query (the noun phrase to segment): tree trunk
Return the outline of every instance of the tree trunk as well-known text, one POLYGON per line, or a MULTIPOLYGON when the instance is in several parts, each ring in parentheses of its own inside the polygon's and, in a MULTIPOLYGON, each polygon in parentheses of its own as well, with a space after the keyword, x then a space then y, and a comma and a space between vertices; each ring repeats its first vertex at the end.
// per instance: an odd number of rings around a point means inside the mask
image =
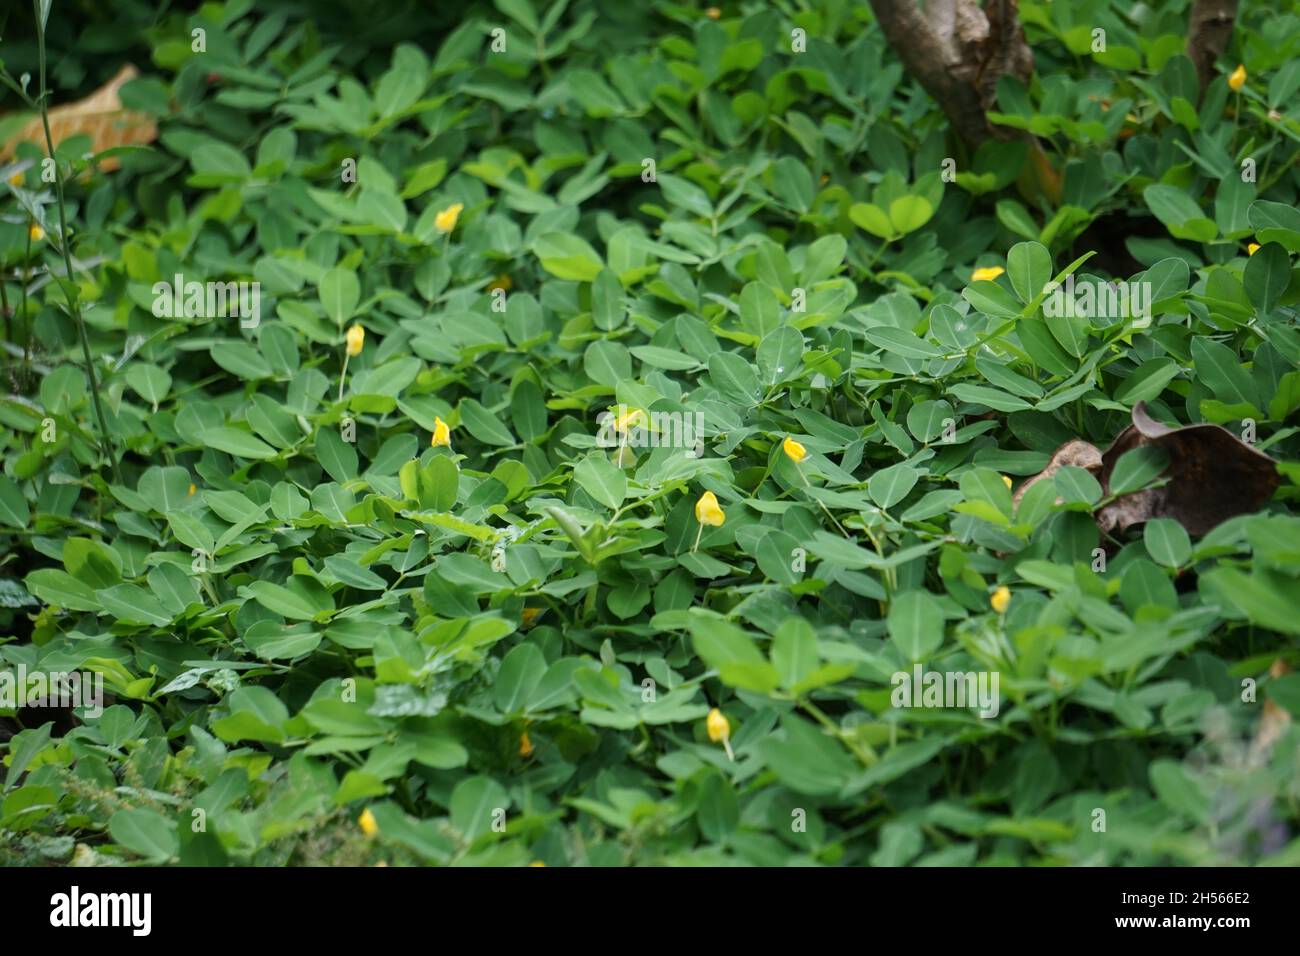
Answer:
POLYGON ((990 0, 983 10, 976 0, 930 0, 923 12, 915 0, 869 0, 886 38, 909 72, 941 107, 960 138, 973 148, 990 137, 1010 138, 1017 134, 1009 130, 994 130, 985 118, 985 111, 993 104, 998 80, 1009 73, 1027 81, 1033 70, 1033 59, 1019 22, 1017 0, 990 0))
POLYGON ((1238 5, 1237 0, 1196 0, 1190 17, 1188 36, 1188 54, 1196 67, 1202 92, 1214 76, 1213 68, 1215 62, 1227 46, 1232 34, 1238 5))

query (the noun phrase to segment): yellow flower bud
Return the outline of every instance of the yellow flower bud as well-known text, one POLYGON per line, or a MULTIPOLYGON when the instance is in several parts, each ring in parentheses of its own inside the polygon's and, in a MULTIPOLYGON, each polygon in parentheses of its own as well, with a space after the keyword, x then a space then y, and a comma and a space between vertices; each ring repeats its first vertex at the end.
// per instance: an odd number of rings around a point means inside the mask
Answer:
POLYGON ((1239 64, 1237 68, 1231 73, 1227 80, 1229 87, 1234 91, 1240 91, 1245 84, 1247 79, 1247 72, 1243 66, 1239 64))
POLYGON ((1009 490, 1013 487, 1013 481, 1009 476, 1003 475, 1002 479, 1009 490))
POLYGON ((806 448, 800 443, 796 441, 791 437, 787 436, 782 444, 782 448, 784 452, 791 460, 797 464, 803 461, 807 456, 806 448))
POLYGON ((715 743, 722 743, 726 751, 729 760, 734 760, 734 755, 730 743, 730 725, 727 719, 718 708, 712 708, 709 712, 706 719, 706 729, 710 740, 715 743))
POLYGON ((22 172, 17 172, 9 177, 8 182, 15 187, 21 187, 24 182, 24 177, 22 172))
POLYGON ((464 207, 462 203, 456 203, 436 214, 435 219, 435 226, 438 231, 444 233, 451 233, 457 224, 458 218, 464 207))
POLYGON ((537 860, 530 862, 529 867, 544 867, 547 865, 542 861, 537 860))
POLYGON ((365 336, 365 328, 358 323, 354 323, 348 330, 346 336, 346 350, 348 356, 354 357, 360 354, 363 348, 365 336))
POLYGON ((507 274, 501 274, 494 279, 486 288, 490 291, 494 291, 499 290, 504 291, 508 291, 512 288, 513 284, 511 277, 507 274))
POLYGON ((378 832, 379 828, 376 820, 371 810, 367 808, 362 813, 358 819, 358 823, 363 833, 368 837, 374 837, 378 832))
POLYGON ((1011 601, 1011 591, 1005 586, 999 586, 994 592, 990 599, 990 605, 994 611, 1000 614, 1004 614, 1007 610, 1011 601))
POLYGON ((29 228, 29 238, 34 242, 40 242, 45 236, 45 232, 41 226, 35 223, 32 223, 29 228))
POLYGON ((715 494, 707 490, 699 499, 695 506, 695 514, 697 519, 702 525, 721 526, 725 520, 725 514, 719 503, 715 494))
POLYGON ((526 607, 522 610, 521 617, 521 622, 524 628, 531 627, 536 621, 542 612, 544 608, 534 607, 526 607))
POLYGON ((615 431, 622 432, 626 432, 634 427, 644 426, 645 422, 645 413, 642 409, 634 408, 626 411, 620 416, 617 417, 614 423, 615 431))
POLYGON ((729 722, 723 713, 717 708, 712 708, 707 715, 706 724, 707 730, 710 740, 716 743, 729 739, 730 733, 730 727, 729 722))
POLYGON ((521 735, 519 745, 519 755, 524 758, 530 757, 533 752, 533 746, 526 730, 521 735))
POLYGON ((188 490, 188 495, 193 496, 196 492, 197 489, 195 483, 190 483, 188 490))
POLYGON ((1247 250, 1248 252, 1248 256, 1252 256, 1261 248, 1260 244, 1252 242, 1248 244, 1247 250))
POLYGON ((432 435, 431 444, 432 447, 450 447, 450 430, 448 426, 440 417, 436 417, 434 430, 432 435))
POLYGON ((718 20, 721 16, 721 10, 716 7, 711 7, 706 10, 706 15, 709 19, 718 20))
POLYGON ((976 268, 971 275, 971 281, 993 281, 1005 272, 1005 268, 998 266, 976 268))

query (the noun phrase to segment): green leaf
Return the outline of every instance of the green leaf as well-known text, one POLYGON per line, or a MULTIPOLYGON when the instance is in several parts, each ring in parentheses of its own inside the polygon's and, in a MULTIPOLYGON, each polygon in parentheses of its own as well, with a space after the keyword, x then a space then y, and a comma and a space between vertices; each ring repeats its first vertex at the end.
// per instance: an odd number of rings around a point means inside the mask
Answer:
POLYGON ((596 279, 604 267, 601 258, 586 241, 572 234, 552 232, 544 234, 534 241, 532 251, 546 271, 558 278, 573 281, 590 282, 596 279))
POLYGON ((8 526, 21 529, 26 528, 30 520, 30 509, 19 487, 7 476, 0 475, 0 521, 8 526))
POLYGON ((515 714, 523 712, 546 673, 547 667, 545 658, 537 648, 530 644, 521 644, 511 650, 503 659, 494 684, 493 692, 497 709, 506 714, 515 714))
POLYGON ((907 195, 894 200, 889 206, 889 220, 896 233, 903 235, 916 231, 926 224, 934 214, 934 208, 926 198, 916 195, 907 195))
POLYGON ((783 785, 798 793, 813 796, 829 796, 837 793, 845 786, 854 768, 851 760, 837 741, 823 733, 807 721, 791 713, 781 718, 781 734, 771 734, 759 740, 758 749, 763 759, 783 785))
POLYGON ((1159 759, 1150 764, 1149 775, 1153 790, 1162 804, 1183 818, 1196 823, 1204 823, 1209 819, 1210 802, 1207 796, 1182 765, 1170 759, 1159 759))
POLYGON ((616 329, 624 323, 626 314, 624 302, 624 291, 616 273, 612 269, 606 268, 600 271, 592 286, 592 314, 597 327, 606 331, 616 329))
POLYGON ((273 373, 269 365, 259 352, 246 342, 219 342, 212 346, 210 351, 214 362, 230 373, 248 381, 256 381, 271 377, 273 373))
POLYGON ((1147 551, 1156 562, 1166 567, 1176 568, 1185 565, 1191 556, 1191 542, 1187 531, 1175 520, 1168 518, 1156 518, 1147 522, 1143 530, 1143 538, 1147 551))
POLYGON ((755 404, 761 396, 761 387, 753 366, 734 352, 714 352, 709 361, 709 373, 715 387, 726 397, 746 407, 755 404))
POLYGON ((730 686, 759 693, 770 693, 780 685, 780 676, 774 666, 766 660, 752 640, 739 628, 723 620, 701 615, 692 615, 689 624, 696 652, 708 666, 717 670, 722 681, 730 686))
POLYGON ((451 791, 449 803, 451 825, 468 839, 473 840, 490 833, 495 819, 504 819, 505 812, 511 805, 511 799, 505 788, 490 778, 483 776, 474 776, 461 781, 451 791))
POLYGON ((796 376, 802 369, 801 359, 804 348, 804 337, 795 329, 789 326, 782 326, 763 337, 758 346, 756 354, 758 369, 764 383, 769 386, 776 385, 796 376))
POLYGON ((147 401, 155 405, 166 398, 171 386, 172 378, 167 371, 156 365, 149 363, 135 363, 128 368, 125 379, 134 391, 147 401))
POLYGON ((1023 242, 1012 246, 1007 255, 1007 274, 1017 295, 1023 303, 1029 303, 1041 293, 1048 282, 1052 280, 1052 260, 1047 248, 1037 242, 1023 242))
POLYGON ((96 597, 104 610, 119 620, 162 627, 171 623, 173 616, 153 595, 141 588, 128 584, 121 584, 114 587, 97 591, 96 597))
POLYGON ((327 315, 339 328, 354 315, 360 300, 360 282, 355 272, 335 266, 323 274, 318 285, 319 299, 327 315))
POLYGON ((889 508, 903 500, 915 486, 920 476, 920 471, 904 463, 900 463, 877 472, 868 480, 867 489, 872 500, 882 508, 889 508))
POLYGON ((1168 455, 1156 445, 1147 445, 1132 449, 1121 455, 1110 475, 1108 491, 1112 495, 1122 495, 1131 493, 1144 487, 1160 476, 1168 464, 1168 455))
POLYGON ((574 476, 580 486, 597 501, 613 510, 618 509, 626 497, 627 491, 627 478, 623 471, 613 464, 603 452, 595 452, 582 459, 575 467, 574 476))
POLYGON ((801 618, 791 617, 779 628, 774 636, 771 649, 771 660, 779 676, 781 686, 788 689, 796 687, 817 669, 819 663, 815 633, 811 625, 801 618))
POLYGON ((355 447, 346 441, 331 427, 325 426, 318 429, 316 436, 316 452, 320 464, 334 480, 341 483, 356 477, 358 465, 358 457, 355 447))
POLYGON ((42 569, 31 572, 25 579, 24 584, 28 591, 48 605, 79 611, 99 611, 100 604, 92 588, 60 569, 42 569))
POLYGON ((856 225, 875 236, 884 239, 891 239, 897 236, 894 225, 886 211, 875 205, 863 203, 854 203, 849 210, 849 218, 856 225))
POLYGON ((228 427, 205 429, 199 436, 205 444, 214 449, 247 459, 263 460, 277 457, 278 452, 269 445, 249 433, 228 427))
POLYGON ((1293 578, 1275 571, 1258 569, 1249 574, 1235 568, 1219 567, 1207 573, 1202 579, 1216 593, 1235 606, 1255 624, 1287 634, 1300 635, 1300 599, 1293 578))
POLYGON ((1290 284, 1292 273, 1290 258, 1282 245, 1276 242, 1268 242, 1260 247, 1248 260, 1243 273, 1243 284, 1248 298, 1262 316, 1270 313, 1290 284))
POLYGON ((1154 184, 1147 187, 1143 195, 1150 209, 1175 237, 1203 242, 1211 241, 1217 236, 1218 230, 1214 222, 1206 217, 1201 208, 1185 190, 1166 184, 1154 184))
POLYGON ((1247 371, 1239 364, 1236 354, 1226 346, 1203 337, 1197 337, 1192 340, 1191 349, 1197 373, 1206 386, 1210 388, 1218 398, 1230 404, 1241 403, 1255 406, 1259 404, 1256 385, 1247 371))
POLYGON ((517 444, 517 440, 503 423, 499 417, 491 413, 474 399, 467 398, 461 401, 459 408, 462 424, 475 439, 486 444, 497 446, 505 446, 517 444))
POLYGON ((939 605, 929 593, 924 591, 909 591, 896 596, 891 604, 888 615, 888 625, 890 636, 908 660, 915 662, 927 660, 942 643, 944 632, 944 619, 939 605))
POLYGON ((269 610, 294 620, 312 620, 323 610, 327 610, 311 600, 305 594, 271 582, 259 580, 247 586, 257 602, 269 610))
POLYGON ((179 840, 175 821, 168 819, 156 811, 148 808, 127 808, 116 811, 109 821, 109 833, 115 841, 140 856, 153 863, 163 863, 173 858, 179 853, 179 840))

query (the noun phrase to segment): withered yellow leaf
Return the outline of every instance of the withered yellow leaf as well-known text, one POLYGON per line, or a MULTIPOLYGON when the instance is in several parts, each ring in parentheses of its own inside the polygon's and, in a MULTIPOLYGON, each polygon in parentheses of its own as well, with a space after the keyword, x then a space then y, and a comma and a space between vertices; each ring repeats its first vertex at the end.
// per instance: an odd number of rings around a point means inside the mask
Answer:
MULTIPOLYGON (((138 75, 138 69, 127 63, 112 79, 90 96, 77 102, 52 108, 49 113, 51 136, 56 146, 70 137, 83 134, 91 137, 93 154, 124 145, 144 145, 154 141, 158 134, 156 122, 150 115, 124 109, 119 94, 120 88, 138 75)), ((19 142, 30 141, 45 149, 45 134, 40 117, 35 115, 0 151, 0 161, 11 158, 19 142)), ((121 165, 117 157, 107 157, 100 162, 100 168, 106 171, 116 170, 121 165)))

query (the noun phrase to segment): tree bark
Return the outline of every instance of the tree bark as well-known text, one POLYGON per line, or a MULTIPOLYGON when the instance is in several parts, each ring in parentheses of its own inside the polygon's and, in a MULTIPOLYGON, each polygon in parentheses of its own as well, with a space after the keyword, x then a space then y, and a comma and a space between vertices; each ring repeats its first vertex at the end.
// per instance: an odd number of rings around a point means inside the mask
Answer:
POLYGON ((989 0, 983 9, 976 0, 930 0, 923 12, 915 0, 869 0, 889 44, 899 56, 908 72, 917 79, 942 109, 960 138, 973 148, 990 137, 1011 138, 1016 135, 1012 130, 992 128, 984 114, 993 104, 998 80, 1009 73, 1027 81, 1033 70, 1033 59, 1019 22, 1017 0, 989 0))
POLYGON ((1237 0, 1196 0, 1191 13, 1188 35, 1188 54, 1196 67, 1202 93, 1214 76, 1214 63, 1226 48, 1233 32, 1238 4, 1237 0))

